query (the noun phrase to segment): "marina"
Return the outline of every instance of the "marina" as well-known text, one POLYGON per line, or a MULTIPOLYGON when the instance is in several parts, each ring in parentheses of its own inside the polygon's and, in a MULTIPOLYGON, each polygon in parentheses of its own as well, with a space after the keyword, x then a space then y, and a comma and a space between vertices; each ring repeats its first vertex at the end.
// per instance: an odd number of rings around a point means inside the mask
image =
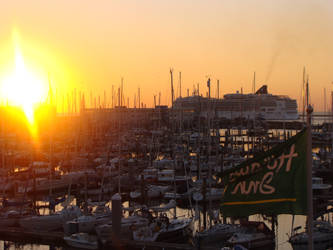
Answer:
POLYGON ((265 1, 253 0, 231 1, 163 1, 159 0, 121 1, 69 1, 11 0, 1 5, 0 18, 0 250, 73 250, 80 249, 105 250, 333 250, 333 94, 330 64, 333 53, 333 1, 265 1))
MULTIPOLYGON (((82 110, 78 116, 57 116, 52 129, 43 136, 49 137, 52 130, 57 131, 62 127, 62 137, 46 140, 45 150, 25 152, 20 150, 14 137, 4 137, 6 145, 16 145, 12 148, 3 148, 2 153, 3 173, 1 179, 2 217, 0 221, 3 225, 0 234, 1 240, 19 242, 23 244, 44 244, 65 248, 69 245, 78 248, 96 249, 100 248, 149 249, 217 249, 241 245, 248 249, 291 249, 290 242, 294 247, 299 236, 289 229, 292 238, 280 237, 285 232, 278 228, 280 223, 287 223, 279 217, 269 219, 264 215, 246 218, 225 218, 220 205, 223 199, 224 184, 218 177, 242 163, 253 158, 260 152, 269 150, 295 136, 305 125, 301 119, 276 121, 272 120, 236 118, 231 120, 223 118, 223 122, 217 122, 209 113, 205 120, 199 118, 208 114, 194 111, 194 115, 180 120, 179 109, 163 108, 163 120, 161 114, 161 106, 156 108, 139 110, 138 115, 149 118, 148 121, 138 117, 133 120, 126 117, 134 111, 125 107, 109 109, 82 110), (19 159, 26 153, 30 154, 26 160, 19 159), (76 144, 64 146, 68 140, 76 144)), ((313 124, 313 171, 319 177, 313 177, 314 211, 315 219, 331 218, 330 208, 333 203, 332 186, 333 172, 330 161, 332 146, 330 124, 323 121, 313 124)))

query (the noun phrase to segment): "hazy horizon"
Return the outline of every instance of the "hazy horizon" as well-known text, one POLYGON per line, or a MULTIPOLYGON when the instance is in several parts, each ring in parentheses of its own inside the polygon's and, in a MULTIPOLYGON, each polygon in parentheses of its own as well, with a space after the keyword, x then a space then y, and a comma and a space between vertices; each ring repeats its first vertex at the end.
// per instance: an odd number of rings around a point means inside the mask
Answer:
MULTIPOLYGON (((333 76, 329 67, 333 54, 333 3, 329 1, 248 1, 192 1, 97 1, 66 1, 48 2, 40 1, 9 1, 2 4, 0 19, 0 82, 12 66, 14 58, 13 53, 12 33, 14 29, 18 31, 20 38, 20 45, 25 63, 48 85, 47 79, 49 73, 52 83, 53 91, 58 93, 59 97, 71 93, 74 89, 103 98, 104 90, 110 99, 112 84, 116 92, 123 77, 124 83, 125 104, 128 99, 132 108, 135 93, 141 90, 141 100, 150 108, 154 102, 154 95, 158 96, 161 91, 161 104, 170 105, 171 98, 169 69, 174 68, 174 81, 175 95, 179 96, 178 75, 182 71, 182 96, 187 95, 187 88, 192 93, 194 85, 200 84, 200 90, 205 96, 207 77, 212 79, 212 96, 216 95, 216 80, 220 79, 220 96, 242 90, 246 93, 252 92, 253 72, 256 72, 256 89, 267 83, 269 93, 280 95, 287 95, 297 100, 299 107, 304 66, 309 76, 311 101, 316 111, 324 111, 324 87, 327 94, 326 107, 330 107, 333 76)), ((86 103, 90 102, 86 95, 86 103)))

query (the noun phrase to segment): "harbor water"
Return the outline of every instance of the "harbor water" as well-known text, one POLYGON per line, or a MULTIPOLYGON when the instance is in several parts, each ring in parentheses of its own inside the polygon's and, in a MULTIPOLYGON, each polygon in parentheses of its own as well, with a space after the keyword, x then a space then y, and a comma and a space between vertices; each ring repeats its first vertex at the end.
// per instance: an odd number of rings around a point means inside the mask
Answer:
MULTIPOLYGON (((288 239, 291 233, 292 223, 292 215, 279 215, 277 219, 276 236, 276 245, 275 249, 280 250, 292 250, 292 248, 288 241, 288 239)), ((0 241, 0 249, 9 250, 61 250, 74 249, 69 247, 65 246, 41 245, 37 244, 27 244, 20 242, 0 241)), ((294 228, 301 226, 304 228, 306 221, 306 216, 294 216, 294 228)), ((176 212, 178 217, 187 217, 192 213, 187 209, 177 207, 176 212)), ((250 216, 249 220, 258 221, 265 221, 266 225, 270 227, 270 222, 266 220, 260 215, 254 215, 250 216)), ((173 211, 169 211, 171 212, 167 212, 168 217, 173 218, 173 211)), ((332 214, 326 214, 326 218, 331 220, 333 218, 332 214)), ((195 229, 199 231, 199 225, 197 220, 195 224, 195 229)), ((202 213, 200 213, 201 217, 201 221, 203 220, 202 213)), ((127 202, 122 205, 127 206, 128 204, 127 202)))

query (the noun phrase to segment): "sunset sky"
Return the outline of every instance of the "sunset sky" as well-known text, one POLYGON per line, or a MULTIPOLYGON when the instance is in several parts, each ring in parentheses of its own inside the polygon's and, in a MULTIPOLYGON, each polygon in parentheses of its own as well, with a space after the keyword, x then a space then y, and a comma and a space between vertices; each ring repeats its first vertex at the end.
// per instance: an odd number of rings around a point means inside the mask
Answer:
MULTIPOLYGON (((186 95, 187 88, 192 92, 194 84, 200 83, 200 91, 204 94, 207 90, 206 82, 208 75, 212 80, 212 92, 215 97, 216 79, 220 79, 221 94, 231 93, 242 88, 245 93, 252 91, 253 72, 256 71, 257 81, 256 86, 257 90, 264 83, 268 85, 268 91, 274 94, 288 95, 300 101, 303 66, 305 66, 310 79, 311 101, 314 105, 315 111, 323 110, 324 87, 328 93, 333 90, 333 72, 332 68, 333 54, 333 2, 329 0, 292 0, 269 1, 265 0, 207 0, 203 1, 189 0, 162 0, 114 1, 109 0, 89 1, 80 0, 36 1, 1 1, 0 18, 0 82, 10 71, 14 63, 13 29, 19 34, 20 47, 26 66, 47 85, 48 74, 50 75, 53 91, 61 95, 74 89, 87 92, 93 91, 94 95, 102 95, 105 90, 109 99, 112 85, 118 88, 121 78, 124 77, 124 90, 125 98, 130 97, 130 106, 133 106, 134 95, 140 86, 143 102, 152 107, 154 95, 162 94, 162 104, 170 104, 170 66, 174 69, 175 90, 177 90, 179 70, 182 72, 182 94, 186 95)), ((331 98, 328 94, 327 106, 331 98)))

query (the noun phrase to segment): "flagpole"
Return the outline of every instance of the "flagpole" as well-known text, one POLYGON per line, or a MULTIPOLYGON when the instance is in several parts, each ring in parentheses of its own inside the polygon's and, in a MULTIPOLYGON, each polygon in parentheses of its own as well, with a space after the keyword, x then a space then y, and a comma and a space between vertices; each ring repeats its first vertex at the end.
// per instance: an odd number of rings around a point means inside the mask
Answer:
POLYGON ((312 179, 312 144, 311 123, 311 115, 313 111, 312 105, 308 105, 307 108, 307 201, 308 213, 307 217, 308 241, 308 248, 309 250, 313 250, 313 200, 312 179))

